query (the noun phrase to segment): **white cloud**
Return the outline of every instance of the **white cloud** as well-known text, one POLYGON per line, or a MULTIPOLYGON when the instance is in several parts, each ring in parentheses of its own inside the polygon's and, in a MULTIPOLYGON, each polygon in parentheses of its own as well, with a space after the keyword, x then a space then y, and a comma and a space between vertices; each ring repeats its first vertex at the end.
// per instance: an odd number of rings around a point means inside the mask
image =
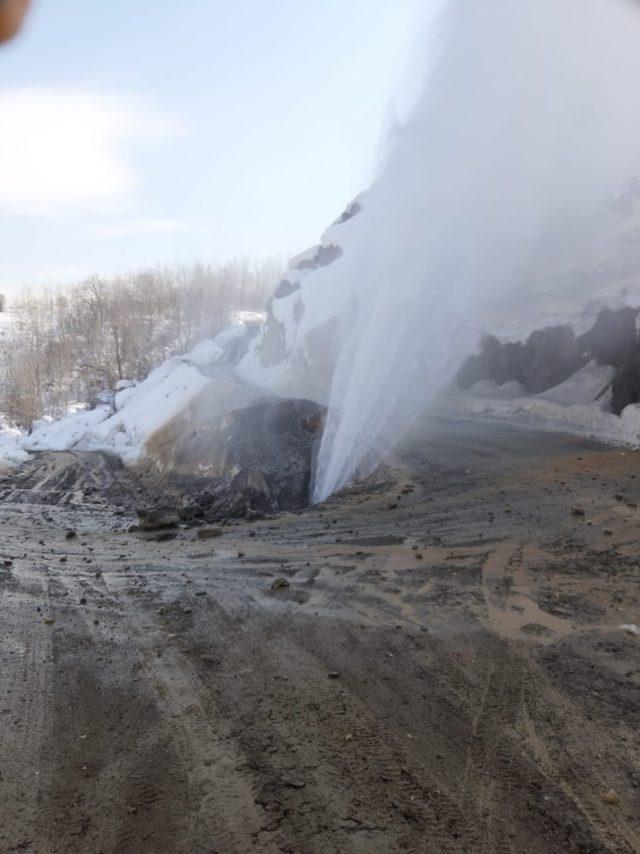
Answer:
POLYGON ((136 182, 131 160, 132 148, 141 142, 174 137, 181 131, 175 123, 151 110, 135 98, 105 95, 64 89, 32 88, 11 88, 0 90, 0 213, 25 214, 56 213, 96 209, 125 197, 133 190, 136 182))

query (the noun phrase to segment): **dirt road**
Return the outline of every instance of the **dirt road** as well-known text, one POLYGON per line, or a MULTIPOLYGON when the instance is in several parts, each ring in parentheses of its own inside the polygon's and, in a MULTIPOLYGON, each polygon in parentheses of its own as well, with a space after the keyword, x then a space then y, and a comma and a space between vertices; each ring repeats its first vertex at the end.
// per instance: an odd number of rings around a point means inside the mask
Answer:
POLYGON ((51 854, 293 852, 487 852, 639 852, 640 836, 640 638, 618 627, 640 623, 640 455, 605 449, 580 440, 485 427, 425 422, 389 471, 360 489, 299 515, 225 526, 221 537, 200 540, 195 529, 178 530, 173 540, 127 530, 140 497, 138 485, 101 455, 51 454, 39 457, 6 482, 0 512, 0 851, 51 854))

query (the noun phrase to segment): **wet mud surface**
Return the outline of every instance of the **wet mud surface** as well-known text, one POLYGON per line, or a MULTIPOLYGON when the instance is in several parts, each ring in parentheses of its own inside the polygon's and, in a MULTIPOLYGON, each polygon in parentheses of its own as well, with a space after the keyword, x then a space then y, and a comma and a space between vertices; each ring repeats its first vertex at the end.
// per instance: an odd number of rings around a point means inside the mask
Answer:
POLYGON ((383 475, 315 509, 223 528, 222 536, 199 538, 196 529, 177 528, 171 540, 152 532, 128 532, 142 488, 107 457, 66 453, 41 455, 0 486, 0 851, 45 854, 293 852, 640 852, 640 638, 619 626, 640 624, 640 454, 603 448, 581 440, 478 425, 425 422, 383 475))

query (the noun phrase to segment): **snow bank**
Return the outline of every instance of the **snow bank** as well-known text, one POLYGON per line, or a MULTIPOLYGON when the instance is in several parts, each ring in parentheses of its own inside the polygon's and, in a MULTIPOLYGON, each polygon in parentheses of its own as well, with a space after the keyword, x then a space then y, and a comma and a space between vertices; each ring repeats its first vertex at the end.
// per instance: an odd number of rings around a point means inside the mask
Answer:
POLYGON ((28 459, 29 455, 22 447, 22 434, 18 429, 10 427, 5 421, 0 421, 0 474, 3 474, 28 459))
MULTIPOLYGON (((189 354, 170 358, 150 373, 145 380, 137 384, 125 381, 118 384, 113 405, 104 404, 91 410, 76 406, 72 408, 67 416, 57 421, 46 418, 35 423, 30 435, 6 438, 6 459, 20 462, 28 456, 27 451, 56 450, 102 450, 117 455, 126 463, 133 463, 144 454, 145 445, 150 436, 185 410, 211 382, 211 378, 204 370, 223 366, 238 350, 248 332, 247 324, 237 320, 213 339, 201 342, 189 354)), ((3 458, 2 433, 0 433, 0 465, 3 458)))
POLYGON ((109 417, 112 412, 112 408, 106 404, 91 410, 78 406, 71 407, 68 415, 62 419, 56 420, 47 417, 33 423, 31 434, 23 438, 22 447, 28 451, 53 450, 66 450, 72 447, 92 429, 109 417))
POLYGON ((133 390, 127 389, 128 396, 124 405, 108 418, 96 422, 84 435, 74 439, 73 446, 85 450, 102 450, 114 453, 127 463, 135 462, 142 453, 144 444, 149 436, 186 407, 193 398, 197 396, 209 381, 196 367, 187 364, 179 357, 174 357, 150 373, 148 377, 133 390))
POLYGON ((91 410, 83 409, 73 411, 66 417, 57 421, 46 419, 36 422, 30 436, 23 439, 22 448, 32 451, 77 449, 82 450, 101 450, 116 454, 126 463, 134 462, 141 454, 146 439, 157 429, 183 409, 209 381, 196 367, 186 364, 181 357, 173 357, 151 372, 143 382, 123 389, 115 394, 115 408, 105 404, 91 410))
POLYGON ((184 361, 197 366, 211 366, 222 363, 236 342, 243 340, 247 333, 247 325, 243 320, 233 323, 212 339, 203 340, 188 354, 183 357, 184 361))
POLYGON ((509 383, 502 387, 485 380, 466 392, 451 390, 439 401, 438 408, 448 414, 477 417, 503 421, 516 425, 546 431, 572 433, 596 439, 611 445, 640 447, 640 403, 626 407, 619 418, 607 410, 610 394, 607 390, 615 370, 591 362, 563 383, 541 394, 529 395, 518 393, 518 383, 509 383))

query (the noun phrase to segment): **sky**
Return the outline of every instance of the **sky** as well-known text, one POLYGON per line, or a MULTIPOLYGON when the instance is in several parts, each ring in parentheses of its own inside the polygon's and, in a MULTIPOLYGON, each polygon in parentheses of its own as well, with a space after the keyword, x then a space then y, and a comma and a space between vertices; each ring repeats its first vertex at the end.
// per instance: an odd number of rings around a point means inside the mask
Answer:
POLYGON ((426 0, 180 0, 36 0, 24 34, 0 52, 0 290, 10 294, 23 288, 74 282, 88 275, 119 273, 155 265, 196 261, 222 262, 231 257, 293 256, 314 243, 347 204, 374 177, 385 132, 402 111, 401 93, 426 0))

